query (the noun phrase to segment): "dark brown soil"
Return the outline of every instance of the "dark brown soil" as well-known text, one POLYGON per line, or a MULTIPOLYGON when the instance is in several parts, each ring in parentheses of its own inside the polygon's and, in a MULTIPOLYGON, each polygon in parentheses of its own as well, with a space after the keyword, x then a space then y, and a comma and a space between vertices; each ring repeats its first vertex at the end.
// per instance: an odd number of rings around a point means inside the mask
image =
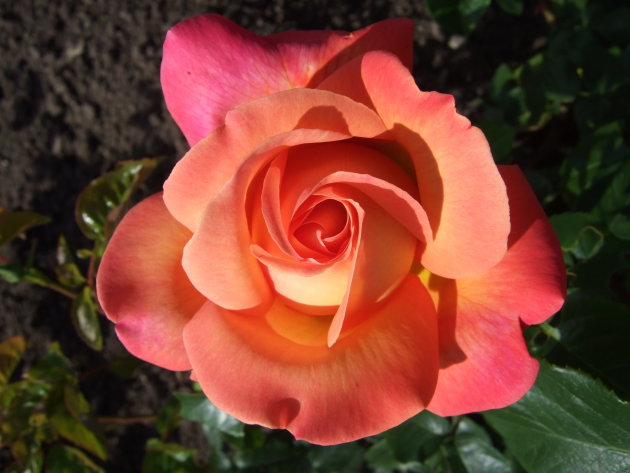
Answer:
MULTIPOLYGON (((182 19, 208 12, 220 13, 255 32, 265 34, 292 29, 356 29, 382 19, 399 16, 412 17, 416 26, 415 72, 421 88, 456 94, 459 109, 474 116, 476 99, 483 93, 497 65, 504 61, 517 61, 532 54, 544 22, 531 11, 522 20, 491 9, 476 32, 469 39, 449 36, 430 20, 421 0, 380 0, 356 1, 295 0, 181 0, 175 1, 141 0, 130 2, 115 0, 26 0, 17 2, 0 0, 0 205, 10 210, 34 210, 54 218, 52 224, 32 230, 28 235, 38 240, 38 266, 51 269, 54 261, 54 246, 59 233, 65 233, 74 249, 88 244, 73 224, 73 205, 79 191, 91 180, 112 167, 119 160, 165 155, 166 161, 143 192, 147 194, 158 190, 176 159, 186 151, 186 143, 165 109, 159 83, 161 44, 168 28, 182 19)), ((153 414, 161 408, 173 390, 186 389, 188 377, 145 365, 133 379, 122 379, 99 367, 123 353, 109 322, 102 320, 106 346, 100 354, 87 348, 76 335, 69 320, 69 302, 61 296, 27 284, 11 285, 0 281, 0 340, 22 333, 30 343, 25 365, 44 353, 50 341, 58 340, 78 371, 84 374, 82 386, 98 416, 140 416, 153 414)), ((110 458, 108 472, 139 472, 146 439, 156 433, 149 424, 138 423, 108 431, 110 458)), ((3 254, 23 256, 27 245, 19 241, 3 254)), ((180 439, 194 445, 200 441, 195 431, 180 439)))

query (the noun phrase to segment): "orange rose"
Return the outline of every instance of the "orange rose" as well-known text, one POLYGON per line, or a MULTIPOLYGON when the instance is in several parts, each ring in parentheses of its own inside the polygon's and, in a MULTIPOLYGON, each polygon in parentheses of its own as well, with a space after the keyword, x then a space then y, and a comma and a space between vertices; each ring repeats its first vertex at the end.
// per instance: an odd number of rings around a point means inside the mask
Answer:
POLYGON ((456 112, 452 96, 418 90, 409 72, 413 28, 408 20, 389 20, 350 34, 323 31, 286 33, 258 38, 218 16, 210 15, 185 21, 169 31, 164 50, 162 81, 168 107, 192 146, 165 183, 164 190, 135 206, 119 225, 102 260, 97 283, 100 302, 125 346, 137 357, 172 370, 189 370, 213 403, 245 422, 289 430, 298 438, 321 444, 346 442, 391 428, 426 408, 444 416, 505 406, 519 399, 534 383, 539 364, 528 355, 520 325, 542 322, 561 307, 565 291, 564 270, 558 243, 542 210, 518 167, 494 165, 484 134, 456 112))

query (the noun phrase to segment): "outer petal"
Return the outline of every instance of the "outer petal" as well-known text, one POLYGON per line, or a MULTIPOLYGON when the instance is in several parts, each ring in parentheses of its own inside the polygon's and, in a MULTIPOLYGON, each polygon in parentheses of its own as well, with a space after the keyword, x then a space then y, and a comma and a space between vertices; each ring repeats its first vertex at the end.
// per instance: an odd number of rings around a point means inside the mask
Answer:
POLYGON ((378 50, 385 51, 395 55, 411 71, 413 56, 413 22, 405 18, 396 18, 378 22, 359 30, 349 33, 334 31, 292 31, 271 35, 267 38, 275 44, 282 58, 288 79, 297 87, 315 87, 329 75, 349 61, 369 51, 378 50))
POLYGON ((440 285, 438 310, 440 341, 440 370, 435 394, 428 407, 430 411, 442 416, 458 415, 471 412, 504 407, 517 401, 531 388, 535 381, 538 369, 538 362, 529 356, 523 337, 519 320, 503 317, 499 309, 493 310, 466 299, 463 294, 459 294, 453 280, 442 280, 440 285))
POLYGON ((180 22, 168 32, 165 42, 161 73, 161 79, 167 107, 192 146, 221 124, 228 111, 247 101, 290 88, 310 86, 353 57, 373 49, 382 49, 397 54, 410 68, 413 28, 411 22, 403 19, 387 20, 349 34, 343 32, 323 31, 282 33, 266 37, 258 36, 217 15, 204 15, 180 22))
POLYGON ((482 276, 450 282, 440 281, 440 278, 430 278, 428 285, 437 291, 440 333, 441 360, 442 366, 435 395, 429 407, 432 411, 441 415, 456 415, 469 412, 502 407, 518 400, 534 383, 538 367, 537 362, 530 358, 524 343, 519 317, 527 323, 540 323, 559 310, 564 300, 566 280, 559 244, 549 223, 521 171, 515 166, 501 166, 500 170, 508 189, 512 224, 508 253, 500 263, 482 276))
POLYGON ((194 231, 206 205, 235 173, 244 160, 264 141, 274 136, 299 128, 342 133, 349 136, 372 138, 385 132, 382 122, 374 112, 365 106, 345 97, 325 91, 306 89, 293 89, 256 100, 231 111, 225 119, 225 125, 193 147, 175 167, 164 186, 164 199, 169 210, 176 219, 194 231))
POLYGON ((415 170, 421 203, 427 214, 433 230, 434 240, 425 248, 421 263, 432 272, 448 278, 468 277, 483 273, 500 261, 505 254, 510 225, 507 196, 504 184, 492 159, 488 143, 480 130, 472 126, 466 118, 456 113, 452 96, 418 90, 411 75, 396 57, 382 52, 371 52, 352 61, 325 80, 319 87, 343 94, 374 108, 389 129, 394 140, 406 150, 415 170))
POLYGON ((506 183, 509 197, 512 228, 509 238, 509 247, 507 255, 499 264, 483 275, 458 281, 458 291, 465 297, 487 307, 494 308, 506 316, 515 318, 519 317, 527 324, 541 323, 560 309, 566 294, 566 274, 559 243, 552 227, 521 171, 515 166, 499 166, 502 176, 506 183))
POLYGON ((184 339, 195 374, 207 396, 220 408, 247 422, 278 428, 288 428, 297 438, 320 444, 335 444, 377 433, 394 426, 423 409, 432 395, 437 367, 435 317, 432 301, 416 277, 409 277, 384 307, 368 321, 358 327, 330 349, 325 347, 326 329, 325 318, 301 315, 277 303, 263 319, 226 311, 207 303, 185 328, 184 339), (305 334, 295 330, 308 325, 309 329, 305 334))
POLYGON ((101 262, 97 277, 97 292, 100 304, 107 315, 116 325, 118 337, 130 352, 141 359, 168 369, 179 370, 191 369, 182 341, 182 331, 184 326, 205 300, 191 285, 181 266, 182 249, 192 234, 172 218, 165 207, 160 193, 147 198, 129 211, 115 231, 101 262))

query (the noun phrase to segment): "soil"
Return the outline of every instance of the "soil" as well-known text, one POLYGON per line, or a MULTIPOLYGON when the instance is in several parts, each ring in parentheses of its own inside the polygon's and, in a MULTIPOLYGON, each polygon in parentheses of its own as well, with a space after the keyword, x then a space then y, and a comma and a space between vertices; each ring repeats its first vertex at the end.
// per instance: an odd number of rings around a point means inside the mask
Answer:
MULTIPOLYGON (((459 109, 475 119, 476 106, 498 64, 507 61, 515 64, 532 53, 544 29, 544 23, 534 10, 517 19, 491 7, 476 31, 468 38, 446 34, 429 16, 421 0, 326 1, 322 0, 205 0, 139 0, 131 2, 116 0, 26 0, 18 2, 0 0, 0 206, 10 210, 33 210, 52 217, 54 223, 29 231, 29 237, 38 241, 37 262, 41 269, 54 267, 54 248, 59 234, 66 234, 73 249, 89 245, 74 225, 73 206, 78 193, 92 179, 110 169, 120 160, 164 155, 167 159, 142 191, 144 196, 159 190, 171 167, 188 147, 164 106, 159 80, 162 41, 168 28, 184 18, 211 12, 218 13, 261 35, 293 29, 332 29, 354 30, 384 18, 406 16, 415 22, 415 74, 421 88, 455 94, 459 109)), ((44 353, 50 342, 57 340, 82 377, 82 388, 98 416, 143 416, 157 413, 174 390, 189 390, 187 376, 146 365, 132 378, 123 380, 100 366, 125 353, 108 321, 101 321, 106 344, 102 352, 94 352, 79 339, 69 321, 69 300, 45 289, 24 284, 10 285, 0 280, 0 339, 22 334, 29 343, 25 367, 44 353)), ((156 432, 150 424, 133 423, 108 430, 107 437, 110 457, 106 471, 120 473, 140 471, 144 444, 156 432)), ((2 251, 5 257, 24 256, 27 243, 18 241, 2 251)), ((194 447, 203 442, 195 429, 180 433, 180 441, 194 447)))

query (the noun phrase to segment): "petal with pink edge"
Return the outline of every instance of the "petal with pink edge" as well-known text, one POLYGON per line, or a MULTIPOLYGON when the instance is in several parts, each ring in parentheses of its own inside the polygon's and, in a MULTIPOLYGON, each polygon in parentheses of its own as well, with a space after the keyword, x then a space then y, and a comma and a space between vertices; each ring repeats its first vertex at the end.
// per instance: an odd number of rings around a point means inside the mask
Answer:
POLYGON ((132 354, 146 361, 168 369, 177 370, 191 369, 182 341, 182 329, 205 300, 191 285, 181 265, 182 250, 192 233, 171 217, 165 207, 160 193, 147 198, 129 211, 117 228, 109 243, 101 262, 97 276, 97 292, 100 304, 107 315, 115 324, 119 339, 132 354))
POLYGON ((217 15, 210 14, 189 19, 178 24, 169 31, 165 40, 161 73, 161 81, 168 109, 192 146, 222 124, 227 112, 245 102, 291 88, 312 86, 332 71, 354 57, 372 49, 382 49, 398 55, 410 68, 413 37, 413 24, 407 19, 385 20, 353 33, 329 31, 289 32, 263 37, 256 35, 217 15))
POLYGON ((512 225, 508 246, 508 252, 501 262, 483 275, 458 281, 458 291, 468 299, 486 307, 492 308, 506 316, 520 319, 528 324, 536 324, 544 321, 560 309, 566 294, 566 273, 558 240, 550 223, 521 171, 515 166, 498 166, 507 187, 512 225))
POLYGON ((440 368, 436 390, 428 408, 432 412, 442 416, 450 416, 504 407, 519 400, 534 384, 538 370, 538 362, 530 357, 522 335, 520 320, 503 317, 500 308, 492 310, 467 299, 465 294, 459 294, 454 281, 437 278, 440 282, 430 281, 429 288, 435 284, 439 287, 438 319, 440 347, 440 368))
POLYGON ((393 139, 405 149, 414 167, 422 206, 426 212, 432 228, 434 239, 428 243, 422 257, 421 264, 434 273, 447 278, 461 278, 482 274, 501 260, 507 250, 507 238, 510 228, 507 196, 504 183, 492 159, 489 146, 482 132, 471 125, 466 118, 456 113, 452 96, 419 90, 408 70, 396 57, 382 52, 370 52, 350 62, 335 72, 319 86, 324 89, 346 95, 373 108, 383 120, 393 139))
POLYGON ((405 282, 371 318, 345 335, 335 346, 329 349, 325 346, 327 326, 326 317, 302 315, 276 301, 266 316, 257 317, 226 311, 210 303, 205 304, 184 329, 184 340, 195 374, 207 396, 220 408, 248 423, 255 423, 275 428, 288 428, 297 438, 320 444, 337 444, 380 432, 396 425, 422 410, 432 396, 437 369, 435 313, 432 301, 417 278, 410 276, 405 282))
POLYGON ((428 408, 439 415, 458 415, 463 413, 503 407, 516 401, 534 384, 539 364, 529 356, 523 339, 520 319, 529 324, 543 322, 561 307, 566 292, 566 278, 559 245, 552 228, 521 171, 515 166, 500 166, 500 171, 506 183, 509 197, 512 224, 508 251, 503 260, 484 275, 452 282, 433 277, 428 277, 428 287, 437 297, 440 333, 441 368, 435 395, 428 408))

